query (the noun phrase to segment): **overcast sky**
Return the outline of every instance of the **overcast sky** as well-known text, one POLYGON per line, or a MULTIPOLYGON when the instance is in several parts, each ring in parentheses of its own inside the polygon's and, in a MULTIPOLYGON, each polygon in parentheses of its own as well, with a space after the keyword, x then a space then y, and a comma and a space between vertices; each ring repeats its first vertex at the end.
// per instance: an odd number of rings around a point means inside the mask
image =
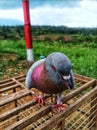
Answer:
MULTIPOLYGON (((30 15, 31 25, 64 25, 70 27, 97 27, 97 0, 29 0, 30 6, 30 15)), ((12 25, 23 24, 24 16, 23 18, 22 0, 0 0, 0 25, 12 25)))

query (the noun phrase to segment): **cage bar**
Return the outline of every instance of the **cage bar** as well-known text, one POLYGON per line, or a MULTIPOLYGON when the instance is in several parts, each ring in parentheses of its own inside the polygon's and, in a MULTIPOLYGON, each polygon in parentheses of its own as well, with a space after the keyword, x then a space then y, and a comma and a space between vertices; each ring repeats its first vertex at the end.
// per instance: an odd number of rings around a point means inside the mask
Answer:
POLYGON ((3 130, 52 130, 75 130, 73 129, 80 130, 88 130, 92 129, 96 130, 97 128, 97 80, 84 76, 77 74, 75 74, 75 86, 73 90, 69 90, 63 91, 62 95, 62 99, 63 103, 68 105, 68 107, 62 111, 58 112, 57 108, 54 108, 53 105, 55 102, 56 95, 53 95, 45 94, 45 105, 39 105, 35 99, 34 96, 40 94, 40 93, 41 92, 34 88, 30 89, 32 90, 27 90, 25 86, 25 75, 20 75, 22 76, 15 77, 1 81, 0 82, 0 129, 3 130))

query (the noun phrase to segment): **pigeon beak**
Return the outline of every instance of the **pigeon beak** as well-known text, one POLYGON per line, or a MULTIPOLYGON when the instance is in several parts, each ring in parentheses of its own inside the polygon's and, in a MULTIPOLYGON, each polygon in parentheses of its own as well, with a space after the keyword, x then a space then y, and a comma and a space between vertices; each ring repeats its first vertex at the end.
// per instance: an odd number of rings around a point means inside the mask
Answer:
MULTIPOLYGON (((67 81, 70 79, 70 75, 66 76, 63 76, 63 79, 67 81)), ((70 86, 68 84, 68 88, 70 91, 70 86)))
POLYGON ((63 76, 64 81, 65 80, 68 80, 70 77, 70 75, 66 76, 63 76))

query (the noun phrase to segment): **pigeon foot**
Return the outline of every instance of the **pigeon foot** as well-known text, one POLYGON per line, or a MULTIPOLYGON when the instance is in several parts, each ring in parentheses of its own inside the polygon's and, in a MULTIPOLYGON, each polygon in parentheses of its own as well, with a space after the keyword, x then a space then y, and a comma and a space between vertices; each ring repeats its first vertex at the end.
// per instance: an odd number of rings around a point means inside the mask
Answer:
POLYGON ((64 109, 69 107, 67 106, 69 105, 60 103, 58 104, 54 104, 53 107, 58 109, 59 113, 62 109, 63 111, 64 109))
POLYGON ((45 104, 44 100, 44 96, 40 95, 38 96, 33 97, 37 100, 39 105, 42 104, 44 105, 45 104))

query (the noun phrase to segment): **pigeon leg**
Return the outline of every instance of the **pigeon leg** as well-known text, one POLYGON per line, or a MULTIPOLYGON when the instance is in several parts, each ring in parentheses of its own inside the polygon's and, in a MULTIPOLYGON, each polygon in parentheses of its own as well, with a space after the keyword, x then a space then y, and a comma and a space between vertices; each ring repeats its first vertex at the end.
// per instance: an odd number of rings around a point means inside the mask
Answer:
POLYGON ((33 97, 38 101, 39 106, 41 104, 45 104, 44 99, 44 94, 42 94, 38 96, 33 97))
POLYGON ((62 100, 62 93, 58 93, 57 96, 57 104, 54 105, 54 107, 57 107, 59 112, 64 108, 67 108, 69 106, 65 104, 63 104, 61 100, 62 100))

